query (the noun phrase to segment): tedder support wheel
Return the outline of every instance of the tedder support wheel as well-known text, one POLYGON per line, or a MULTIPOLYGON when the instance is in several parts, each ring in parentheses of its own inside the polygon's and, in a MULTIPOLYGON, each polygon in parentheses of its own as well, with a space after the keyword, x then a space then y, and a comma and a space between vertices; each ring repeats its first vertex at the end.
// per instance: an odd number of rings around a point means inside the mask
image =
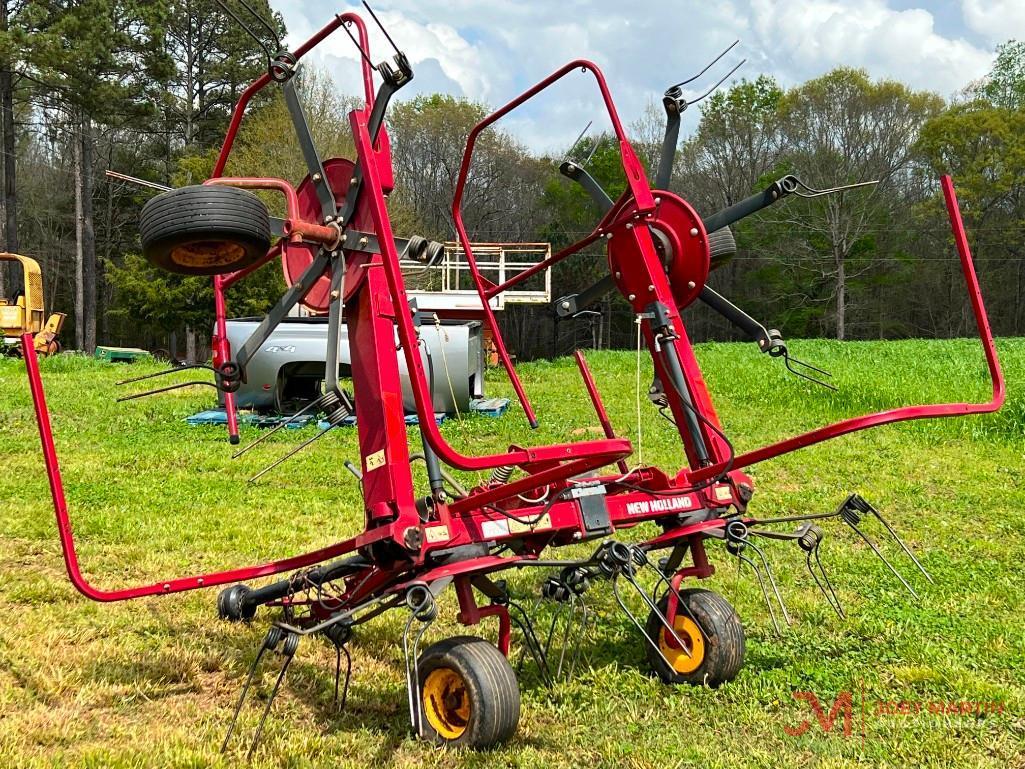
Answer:
POLYGON ((424 738, 437 744, 483 749, 498 745, 509 739, 517 728, 520 709, 519 687, 514 671, 506 658, 494 645, 483 639, 471 636, 456 636, 439 642, 427 648, 418 659, 418 668, 424 738))
POLYGON ((255 616, 256 608, 255 604, 251 605, 245 600, 253 590, 244 584, 236 584, 224 589, 218 594, 217 605, 218 615, 220 619, 232 622, 247 622, 255 616))
POLYGON ((171 272, 189 275, 210 275, 228 273, 247 267, 266 255, 271 241, 270 221, 266 206, 257 196, 245 190, 219 185, 193 185, 165 192, 148 201, 141 212, 139 228, 144 256, 150 263, 171 272))
MULTIPOLYGON (((718 594, 704 589, 680 590, 683 605, 677 609, 674 625, 677 635, 687 648, 684 650, 655 613, 650 612, 646 625, 646 631, 649 637, 656 640, 662 654, 672 665, 671 669, 650 644, 646 644, 648 659, 653 670, 665 683, 717 686, 732 680, 742 667, 745 650, 745 636, 739 617, 731 605, 718 594)), ((657 603, 663 615, 667 611, 668 594, 657 603)))

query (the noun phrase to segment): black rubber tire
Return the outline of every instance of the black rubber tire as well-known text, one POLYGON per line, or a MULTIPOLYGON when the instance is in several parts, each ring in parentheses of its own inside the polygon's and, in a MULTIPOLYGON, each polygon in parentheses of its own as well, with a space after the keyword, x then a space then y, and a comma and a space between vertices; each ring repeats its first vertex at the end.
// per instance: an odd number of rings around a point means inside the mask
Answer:
POLYGON ((218 594, 217 605, 218 615, 220 619, 231 622, 247 622, 255 616, 257 606, 249 604, 245 600, 252 591, 246 584, 236 584, 224 589, 218 594))
POLYGON ((418 667, 424 739, 439 745, 480 749, 492 748, 505 742, 516 732, 520 711, 520 694, 515 672, 506 658, 495 646, 483 639, 472 636, 455 636, 436 643, 424 650, 418 661, 418 667), (442 735, 435 727, 428 712, 433 705, 426 700, 425 684, 432 672, 446 668, 456 672, 466 686, 461 693, 469 702, 469 713, 462 733, 455 737, 442 735))
POLYGON ((150 263, 171 272, 189 275, 210 275, 228 273, 247 267, 266 255, 271 243, 270 221, 267 208, 259 198, 246 190, 218 185, 193 185, 165 192, 149 200, 143 208, 139 225, 143 254, 150 263))
MULTIPOLYGON (((742 667, 745 653, 745 634, 739 617, 731 605, 718 594, 704 589, 695 588, 679 591, 687 610, 679 609, 677 613, 695 618, 704 642, 704 658, 695 670, 682 674, 667 666, 660 653, 650 644, 645 643, 649 665, 663 682, 673 684, 705 685, 715 688, 734 679, 742 667)), ((647 620, 645 629, 650 638, 657 640, 665 628, 658 616, 652 610, 647 620)), ((667 610, 668 593, 657 604, 662 614, 667 610)))
POLYGON ((710 269, 714 270, 722 266, 731 260, 736 253, 737 248, 735 239, 731 229, 727 226, 708 234, 708 241, 710 256, 710 269))

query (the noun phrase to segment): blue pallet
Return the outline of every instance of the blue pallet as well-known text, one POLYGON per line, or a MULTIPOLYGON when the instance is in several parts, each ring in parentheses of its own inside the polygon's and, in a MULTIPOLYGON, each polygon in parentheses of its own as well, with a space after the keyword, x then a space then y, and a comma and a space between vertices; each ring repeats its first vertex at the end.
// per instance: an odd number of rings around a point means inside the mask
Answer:
MULTIPOLYGON (((283 423, 286 429, 298 429, 314 421, 315 417, 311 414, 305 414, 293 419, 282 415, 262 415, 250 412, 239 412, 239 420, 241 424, 263 428, 275 427, 283 423)), ((510 403, 509 398, 487 398, 471 400, 470 407, 472 413, 490 417, 500 417, 508 410, 510 403)), ((224 425, 228 422, 225 409, 210 409, 187 417, 186 421, 190 426, 205 425, 224 425)), ((355 416, 350 416, 343 420, 340 426, 352 427, 356 424, 355 416)), ((410 426, 418 424, 418 417, 414 415, 406 415, 405 422, 410 426)), ((435 413, 436 424, 442 424, 447 417, 442 413, 435 413)), ((321 429, 325 429, 330 425, 325 421, 320 419, 317 423, 321 429)))
MULTIPOLYGON (((238 415, 239 423, 264 428, 277 426, 290 418, 286 416, 276 415, 262 415, 249 412, 243 412, 238 415)), ((190 416, 185 420, 190 426, 211 425, 225 425, 227 421, 227 416, 224 409, 213 409, 200 412, 190 416)), ((298 429, 311 422, 315 417, 311 415, 302 415, 284 424, 286 429, 298 429)))
MULTIPOLYGON (((405 415, 405 425, 410 426, 419 424, 418 415, 405 415)), ((355 416, 349 416, 344 419, 339 426, 350 427, 356 425, 356 420, 355 416)), ((447 417, 444 413, 435 413, 435 422, 440 425, 444 422, 447 417)), ((320 430, 328 429, 331 425, 325 420, 321 420, 317 423, 320 430)))
POLYGON ((491 417, 499 417, 505 414, 509 407, 510 403, 510 399, 502 397, 486 398, 472 400, 470 404, 470 408, 473 413, 491 417))

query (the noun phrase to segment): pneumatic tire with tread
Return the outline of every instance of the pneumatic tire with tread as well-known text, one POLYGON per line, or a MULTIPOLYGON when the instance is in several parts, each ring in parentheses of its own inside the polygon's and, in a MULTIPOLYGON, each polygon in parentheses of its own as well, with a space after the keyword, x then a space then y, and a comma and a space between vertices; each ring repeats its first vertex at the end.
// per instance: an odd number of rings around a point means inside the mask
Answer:
MULTIPOLYGON (((677 609, 677 622, 694 624, 700 633, 701 659, 694 669, 683 672, 668 667, 659 652, 651 644, 645 643, 649 663, 652 669, 664 683, 703 685, 715 688, 734 679, 743 665, 745 650, 745 635, 740 619, 733 607, 721 596, 709 590, 694 588, 680 591, 685 607, 677 609)), ((648 617, 645 629, 649 637, 664 643, 669 640, 669 634, 658 616, 652 611, 648 617)), ((668 593, 657 604, 664 617, 668 603, 668 593)), ((681 667, 687 668, 689 660, 681 658, 681 667)))
POLYGON ((708 242, 710 258, 710 269, 714 270, 722 266, 731 260, 736 253, 737 249, 735 238, 728 225, 708 234, 708 242))
POLYGON ((473 636, 455 636, 436 643, 424 650, 418 661, 419 686, 424 739, 439 745, 484 749, 502 744, 514 734, 518 724, 520 709, 520 695, 515 673, 505 656, 489 641, 473 636))
POLYGON ((139 226, 143 254, 150 263, 171 272, 189 275, 211 275, 232 272, 249 266, 266 255, 271 243, 270 219, 266 206, 258 197, 246 190, 218 185, 193 185, 165 192, 149 200, 142 210, 139 226))

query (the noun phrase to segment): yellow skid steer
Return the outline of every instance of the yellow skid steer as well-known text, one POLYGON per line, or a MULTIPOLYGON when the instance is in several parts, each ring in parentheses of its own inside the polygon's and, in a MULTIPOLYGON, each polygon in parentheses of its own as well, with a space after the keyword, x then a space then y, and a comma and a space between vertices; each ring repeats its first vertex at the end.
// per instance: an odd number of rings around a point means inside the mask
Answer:
POLYGON ((29 333, 34 335, 34 346, 37 354, 48 355, 58 352, 60 348, 57 339, 66 317, 65 313, 53 313, 47 318, 44 308, 42 275, 39 264, 29 257, 3 252, 0 256, 0 261, 16 261, 22 266, 24 289, 11 299, 0 297, 0 333, 3 343, 0 347, 0 352, 17 355, 21 353, 20 342, 21 335, 29 333))

